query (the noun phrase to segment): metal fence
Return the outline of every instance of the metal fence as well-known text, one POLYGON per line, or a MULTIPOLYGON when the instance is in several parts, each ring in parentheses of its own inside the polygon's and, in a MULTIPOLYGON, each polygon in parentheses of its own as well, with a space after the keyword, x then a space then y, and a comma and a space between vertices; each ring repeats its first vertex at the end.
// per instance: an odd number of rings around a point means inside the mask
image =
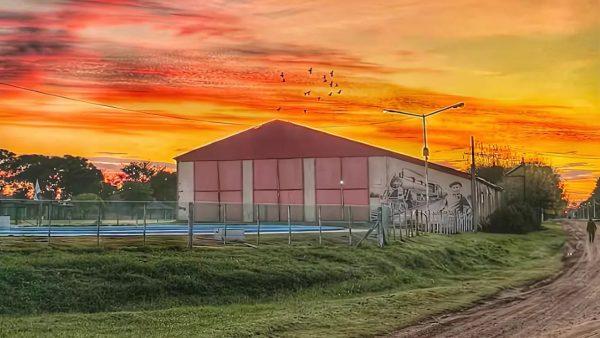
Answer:
POLYGON ((353 245, 377 244, 382 245, 391 241, 403 240, 426 233, 451 234, 474 231, 470 215, 441 212, 427 214, 418 210, 400 212, 391 210, 388 206, 373 208, 369 206, 342 205, 297 205, 216 203, 194 202, 183 206, 174 201, 140 201, 136 202, 114 201, 39 201, 10 199, 0 201, 0 239, 43 241, 56 243, 92 241, 96 245, 148 245, 202 246, 229 245, 256 246, 274 244, 303 245, 328 245, 332 244, 353 245))
POLYGON ((10 217, 11 225, 36 226, 59 226, 82 225, 128 225, 147 223, 166 223, 175 222, 177 213, 177 202, 168 201, 64 201, 44 200, 40 201, 8 199, 0 200, 0 215, 10 217))

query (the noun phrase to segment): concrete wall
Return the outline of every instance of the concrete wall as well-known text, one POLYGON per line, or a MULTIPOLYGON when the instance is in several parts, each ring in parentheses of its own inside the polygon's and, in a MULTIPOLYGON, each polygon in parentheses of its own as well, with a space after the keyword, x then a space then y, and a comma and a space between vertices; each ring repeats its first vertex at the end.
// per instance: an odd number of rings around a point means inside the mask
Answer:
POLYGON ((304 158, 303 161, 303 173, 304 195, 304 220, 310 222, 315 221, 315 211, 316 197, 315 190, 316 186, 315 175, 315 158, 304 158))
MULTIPOLYGON (((370 194, 370 204, 372 209, 384 203, 390 206, 396 214, 406 211, 419 210, 426 211, 426 190, 424 170, 423 166, 388 157, 370 157, 369 164, 370 180, 369 184, 370 194)), ((429 212, 437 212, 444 211, 453 212, 470 213, 472 208, 471 197, 471 183, 470 179, 429 168, 429 212)))
POLYGON ((184 220, 188 218, 188 210, 189 203, 194 201, 194 162, 177 162, 177 188, 178 204, 177 219, 184 220))
MULTIPOLYGON (((389 157, 355 157, 287 159, 275 160, 213 161, 178 162, 178 200, 180 206, 187 208, 187 203, 194 201, 231 203, 227 207, 227 220, 255 221, 254 203, 273 204, 265 209, 262 216, 276 217, 272 220, 285 220, 287 213, 286 207, 278 208, 277 204, 300 205, 293 208, 292 220, 314 222, 316 217, 315 204, 340 205, 343 194, 344 205, 366 205, 366 208, 355 207, 356 212, 365 209, 365 217, 384 202, 398 210, 425 210, 425 184, 423 166, 389 157), (340 188, 340 180, 344 180, 344 188, 340 188)), ((471 179, 429 168, 429 211, 458 211, 464 213, 472 213, 471 179)), ((482 220, 500 205, 500 193, 483 182, 477 181, 475 202, 482 220)), ((202 211, 206 216, 219 218, 219 208, 216 204, 214 212, 202 211)), ((187 210, 178 210, 178 219, 187 219, 187 210)), ((329 207, 339 214, 340 207, 329 207)))
MULTIPOLYGON (((389 157, 369 157, 369 178, 370 204, 372 211, 382 203, 389 205, 397 213, 413 210, 426 211, 424 166, 422 166, 389 157)), ((483 182, 477 180, 475 200, 471 194, 471 179, 429 168, 429 212, 449 212, 471 214, 475 203, 481 220, 485 218, 499 206, 499 197, 500 193, 483 182)))
POLYGON ((253 201, 253 160, 244 160, 242 164, 242 169, 243 171, 242 175, 243 189, 243 222, 252 222, 254 218, 253 201))

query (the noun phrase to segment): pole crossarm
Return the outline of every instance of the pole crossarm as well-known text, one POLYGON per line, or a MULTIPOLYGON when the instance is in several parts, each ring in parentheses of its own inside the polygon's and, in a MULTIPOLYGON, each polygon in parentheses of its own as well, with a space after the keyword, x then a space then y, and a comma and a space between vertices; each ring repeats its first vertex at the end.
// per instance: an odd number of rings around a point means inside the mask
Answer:
POLYGON ((421 115, 407 112, 399 111, 400 110, 386 109, 382 110, 387 113, 394 113, 407 115, 421 118, 426 115, 421 115))
MULTIPOLYGON (((427 143, 427 131, 426 118, 435 114, 451 109, 464 107, 464 102, 459 102, 452 105, 441 108, 426 114, 418 114, 392 109, 384 109, 383 111, 387 113, 393 113, 406 115, 419 118, 422 120, 423 130, 423 149, 425 181, 425 187, 426 201, 425 206, 427 215, 429 215, 429 181, 428 172, 429 150, 427 143)), ((426 222, 427 222, 426 227, 429 228, 429 220, 427 217, 426 222)))

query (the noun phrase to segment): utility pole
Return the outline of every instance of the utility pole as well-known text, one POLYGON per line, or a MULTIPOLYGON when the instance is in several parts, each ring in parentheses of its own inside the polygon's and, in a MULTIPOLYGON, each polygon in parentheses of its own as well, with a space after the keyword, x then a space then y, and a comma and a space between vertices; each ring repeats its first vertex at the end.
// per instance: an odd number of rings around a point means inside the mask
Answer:
POLYGON ((425 204, 427 217, 426 220, 426 227, 429 228, 429 184, 428 171, 429 149, 427 143, 426 118, 433 115, 437 114, 450 109, 456 109, 464 107, 464 102, 460 102, 449 106, 445 107, 431 112, 426 114, 418 114, 407 112, 391 109, 384 109, 384 112, 389 113, 401 114, 419 118, 422 120, 423 132, 423 150, 425 178, 425 189, 426 199, 425 204))
POLYGON ((472 214, 473 230, 477 229, 477 217, 478 219, 477 210, 478 205, 477 202, 476 176, 475 152, 474 136, 471 136, 471 196, 472 210, 472 214))

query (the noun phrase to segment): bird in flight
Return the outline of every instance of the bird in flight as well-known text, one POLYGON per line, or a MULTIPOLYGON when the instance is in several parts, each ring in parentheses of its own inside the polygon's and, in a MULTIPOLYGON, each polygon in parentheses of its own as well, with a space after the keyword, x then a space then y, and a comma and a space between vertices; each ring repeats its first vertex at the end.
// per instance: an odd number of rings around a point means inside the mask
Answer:
POLYGON ((329 85, 331 86, 329 87, 333 87, 334 84, 332 80, 329 85))
POLYGON ((317 100, 320 101, 321 99, 320 95, 318 98, 317 96, 317 100))
POLYGON ((327 95, 332 96, 333 94, 333 92, 329 92, 329 94, 327 95))
POLYGON ((330 72, 330 76, 333 77, 334 76, 334 72, 332 69, 330 72))
POLYGON ((279 111, 281 110, 281 107, 277 107, 276 110, 279 111))
POLYGON ((308 110, 306 109, 304 109, 304 114, 307 114, 308 110))
POLYGON ((324 74, 323 77, 323 82, 328 82, 327 79, 326 74, 324 74))
POLYGON ((338 92, 338 94, 341 94, 342 92, 341 88, 338 92))
POLYGON ((280 76, 281 78, 281 82, 285 82, 285 77, 284 72, 281 72, 280 76))
POLYGON ((338 87, 338 83, 336 81, 335 86, 336 87, 338 87))
POLYGON ((313 70, 311 66, 308 70, 309 75, 313 74, 312 73, 312 69, 313 70))
POLYGON ((304 93, 305 96, 309 96, 311 92, 311 90, 309 90, 305 92, 304 93))

